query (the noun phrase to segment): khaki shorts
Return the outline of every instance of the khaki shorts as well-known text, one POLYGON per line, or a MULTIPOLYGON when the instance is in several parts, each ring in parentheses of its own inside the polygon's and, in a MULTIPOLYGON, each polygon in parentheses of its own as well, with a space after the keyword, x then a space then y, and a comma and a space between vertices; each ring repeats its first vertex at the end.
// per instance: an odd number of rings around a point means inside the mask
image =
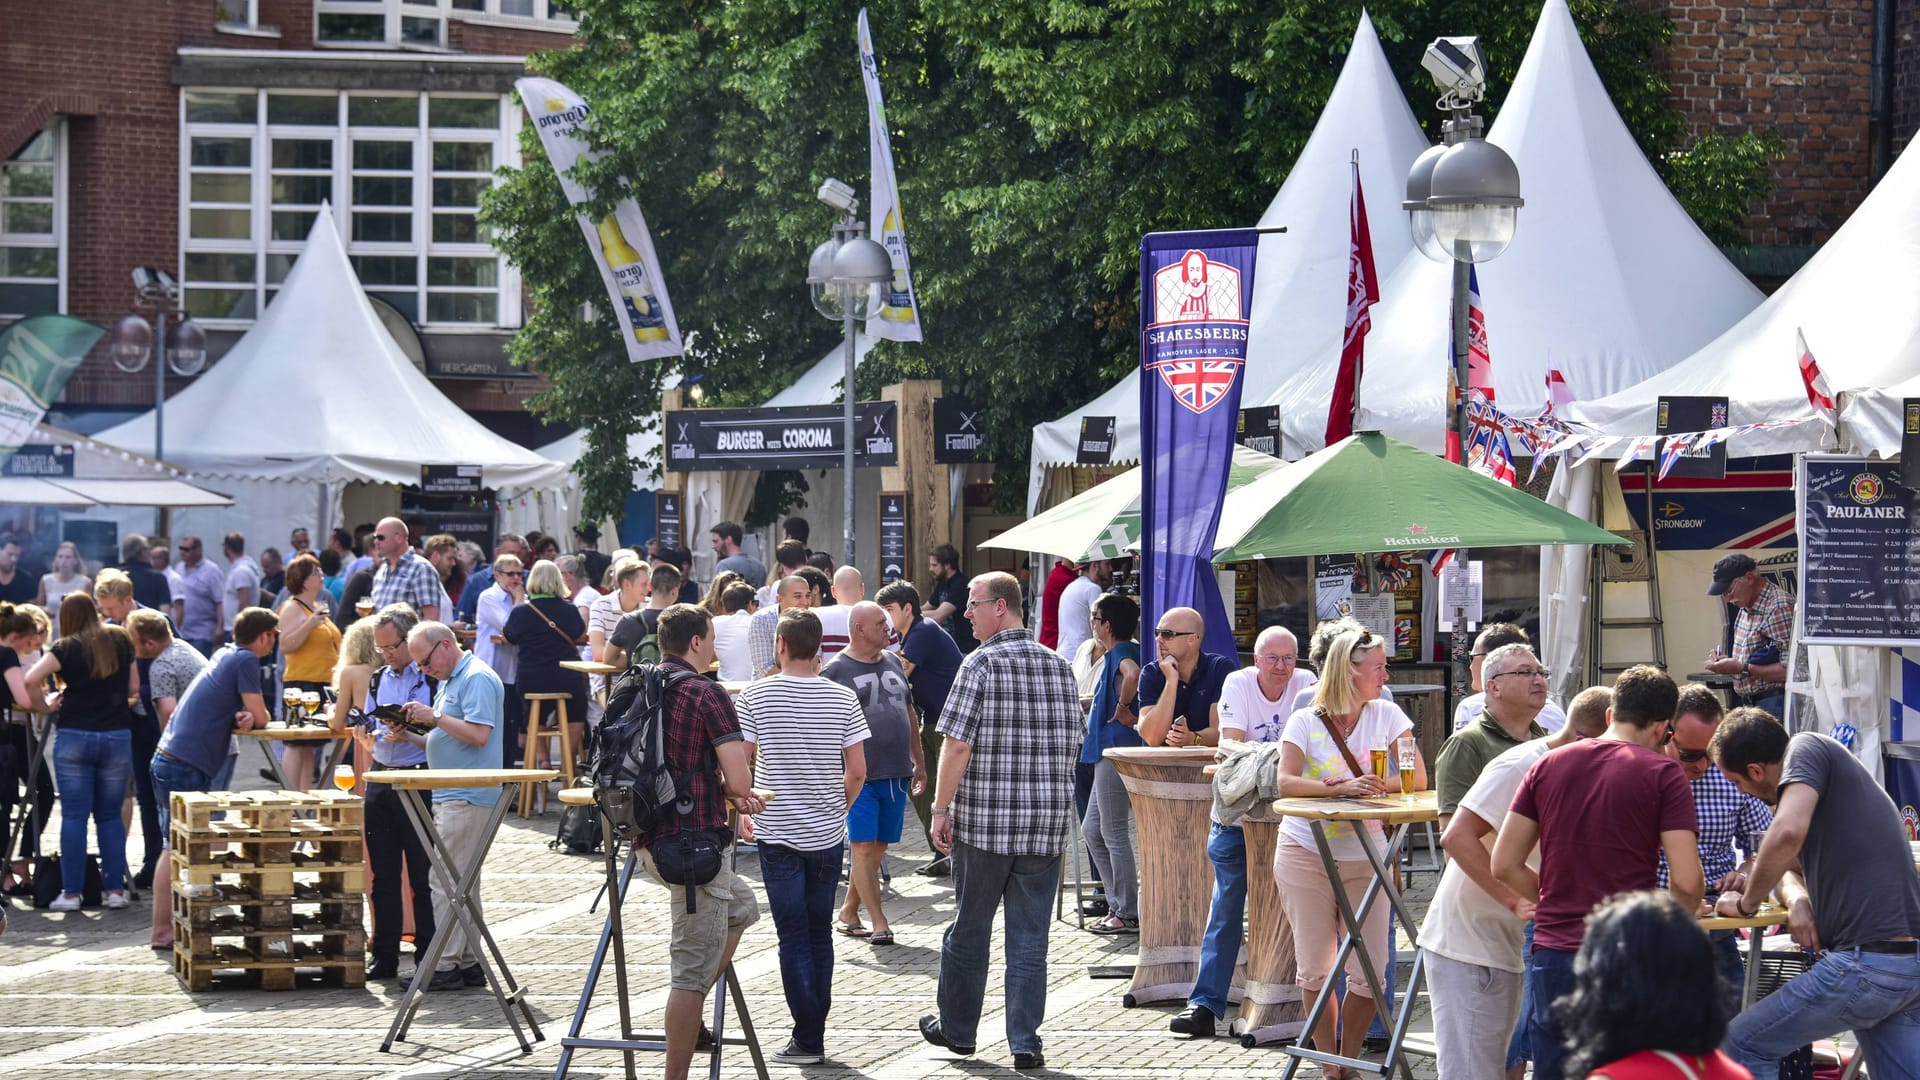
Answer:
MULTIPOLYGON (((759 919, 758 903, 747 882, 732 871, 730 852, 722 852, 722 868, 713 880, 699 888, 694 913, 686 911, 686 886, 666 885, 671 902, 670 987, 704 994, 712 987, 720 972, 729 934, 748 927, 759 919)), ((650 853, 642 847, 640 857, 643 868, 656 881, 662 881, 650 853)))

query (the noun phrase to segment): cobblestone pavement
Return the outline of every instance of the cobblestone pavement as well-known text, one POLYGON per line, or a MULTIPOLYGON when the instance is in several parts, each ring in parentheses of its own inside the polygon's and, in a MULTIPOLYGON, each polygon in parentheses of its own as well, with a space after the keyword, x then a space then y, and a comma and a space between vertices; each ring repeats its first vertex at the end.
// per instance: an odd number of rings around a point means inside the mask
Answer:
MULTIPOLYGON (((104 1077, 298 1077, 325 1080, 370 1077, 551 1077, 604 917, 589 911, 601 881, 601 860, 549 851, 557 819, 552 813, 526 822, 509 815, 485 865, 482 894, 490 925, 547 1036, 523 1057, 489 994, 476 990, 428 995, 406 1041, 384 1055, 378 1049, 400 996, 396 982, 343 990, 310 985, 285 993, 230 989, 189 995, 163 955, 147 949, 147 906, 53 915, 9 900, 10 929, 0 939, 0 1060, 7 1075, 47 1080, 97 1080, 104 1077)), ((951 881, 912 874, 928 857, 914 821, 911 837, 890 859, 894 890, 885 900, 899 943, 888 948, 839 937, 827 1064, 803 1069, 768 1063, 771 1076, 810 1080, 1015 1077, 1001 1028, 998 940, 977 1057, 960 1060, 921 1041, 917 1018, 933 1010, 940 933, 952 914, 951 881)), ((1131 964, 1134 938, 1107 939, 1078 930, 1070 920, 1052 927, 1045 1075, 1146 1080, 1178 1072, 1184 1080, 1238 1080, 1250 1071, 1277 1075, 1287 1060, 1275 1047, 1245 1049, 1228 1037, 1202 1043, 1177 1040, 1165 1028, 1177 1004, 1127 1009, 1119 1003, 1126 982, 1088 978, 1088 966, 1131 964)), ((626 924, 639 1025, 657 1028, 664 998, 666 907, 662 891, 641 877, 627 906, 626 924)), ((767 1054, 783 1045, 789 1032, 771 920, 764 918, 747 933, 735 962, 767 1054)), ((588 1035, 617 1032, 610 965, 587 1027, 588 1035)), ((619 1054, 585 1050, 576 1056, 571 1076, 621 1076, 619 1054)), ((728 1049, 721 1071, 728 1078, 754 1075, 745 1050, 728 1049)), ((1422 911, 1434 878, 1425 873, 1412 890, 1422 911)), ((659 1075, 658 1055, 640 1054, 640 1075, 659 1075)), ((1431 1061, 1415 1059, 1415 1077, 1432 1080, 1431 1061)), ((758 869, 746 854, 740 866, 757 885, 758 869)), ((1428 1026, 1421 1007, 1412 1026, 1428 1026)))

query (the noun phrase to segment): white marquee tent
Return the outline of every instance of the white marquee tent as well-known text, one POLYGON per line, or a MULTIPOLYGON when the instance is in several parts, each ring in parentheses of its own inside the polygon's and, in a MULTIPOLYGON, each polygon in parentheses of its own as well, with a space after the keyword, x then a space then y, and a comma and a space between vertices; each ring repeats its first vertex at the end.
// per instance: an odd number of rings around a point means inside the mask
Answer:
MULTIPOLYGON (((1357 151, 1370 213, 1377 266, 1390 266, 1411 249, 1410 236, 1385 209, 1398 206, 1412 161, 1428 144, 1390 70, 1371 19, 1363 13, 1345 64, 1312 134, 1259 223, 1262 227, 1287 226, 1288 232, 1261 237, 1250 319, 1251 338, 1241 404, 1254 406, 1299 371, 1302 355, 1297 345, 1331 334, 1337 339, 1343 325, 1351 244, 1348 220, 1352 155, 1357 151)), ((1085 416, 1117 417, 1113 463, 1124 464, 1139 460, 1139 383, 1137 370, 1080 409, 1034 428, 1029 513, 1068 494, 1065 488, 1046 499, 1044 490, 1049 470, 1074 464, 1081 420, 1085 416)))
MULTIPOLYGON (((1545 399, 1545 372, 1558 368, 1577 397, 1598 397, 1646 380, 1706 344, 1758 304, 1762 296, 1698 229, 1649 165, 1608 98, 1563 0, 1546 0, 1526 55, 1487 138, 1507 151, 1518 167, 1525 203, 1512 244, 1502 256, 1478 267, 1498 403, 1517 415, 1533 415, 1545 399)), ((1413 250, 1383 280, 1381 302, 1373 308, 1357 428, 1371 428, 1438 453, 1443 445, 1452 269, 1413 250)), ((1312 341, 1301 372, 1265 401, 1280 406, 1287 448, 1323 446, 1326 409, 1338 364, 1341 337, 1337 330, 1312 341)), ((1407 231, 1402 216, 1373 210, 1374 238, 1407 231)))
MULTIPOLYGON (((333 213, 323 207, 299 259, 274 301, 218 364, 165 403, 166 458, 235 496, 233 509, 177 513, 175 531, 217 535, 230 529, 278 538, 296 523, 325 530, 340 521, 342 492, 352 483, 417 484, 422 464, 478 465, 488 488, 558 488, 566 467, 493 433, 445 397, 408 359, 375 315, 347 258, 333 213)), ((155 414, 149 412, 98 434, 96 440, 131 449, 153 447, 155 414)))

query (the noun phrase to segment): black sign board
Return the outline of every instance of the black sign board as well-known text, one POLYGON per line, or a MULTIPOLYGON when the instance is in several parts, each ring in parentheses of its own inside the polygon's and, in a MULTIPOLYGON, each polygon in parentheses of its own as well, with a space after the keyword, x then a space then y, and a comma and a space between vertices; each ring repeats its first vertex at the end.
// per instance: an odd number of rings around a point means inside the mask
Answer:
POLYGON ((906 578, 908 565, 907 538, 908 522, 906 493, 901 492, 881 492, 879 496, 878 535, 880 583, 883 585, 906 578))
POLYGON ((496 514, 487 510, 441 509, 413 504, 403 500, 403 515, 409 522, 416 521, 423 523, 423 536, 449 534, 462 541, 471 541, 480 547, 482 551, 491 551, 495 545, 496 514))
POLYGON ((1269 455, 1278 456, 1280 421, 1278 406, 1263 406, 1240 409, 1236 437, 1237 444, 1269 455))
POLYGON ((656 522, 655 535, 662 549, 680 547, 682 537, 682 497, 679 493, 656 492, 656 522))
MULTIPOLYGON (((29 445, 18 447, 6 461, 5 476, 16 477, 70 478, 74 476, 74 447, 70 445, 29 445)), ((117 560, 109 560, 109 564, 116 564, 117 560)))
POLYGON ((983 442, 982 410, 962 397, 941 397, 933 402, 934 448, 934 461, 941 464, 964 464, 974 461, 983 442))
MULTIPOLYGON (((1658 399, 1656 433, 1661 435, 1699 432, 1730 426, 1728 398, 1705 396, 1663 396, 1658 399)), ((1675 477, 1701 479, 1723 479, 1726 473, 1727 444, 1723 441, 1706 450, 1690 449, 1683 452, 1667 475, 1675 477)))
POLYGON ((1901 468, 1901 482, 1910 489, 1920 490, 1920 399, 1903 399, 1902 415, 1901 468))
POLYGON ((1805 644, 1915 645, 1920 643, 1920 496, 1900 483, 1896 464, 1859 458, 1807 454, 1802 459, 1804 503, 1800 534, 1805 644))
POLYGON ((423 493, 434 495, 477 496, 481 493, 481 467, 476 465, 422 465, 419 488, 423 493))
MULTIPOLYGON (((679 410, 666 413, 666 468, 673 471, 708 471, 841 468, 843 462, 845 429, 842 405, 772 408, 679 410)), ((857 468, 897 465, 897 406, 891 402, 859 402, 855 408, 855 460, 857 468)))
POLYGON ((1111 463, 1117 423, 1116 418, 1109 416, 1087 416, 1082 419, 1076 455, 1076 465, 1106 465, 1111 463))

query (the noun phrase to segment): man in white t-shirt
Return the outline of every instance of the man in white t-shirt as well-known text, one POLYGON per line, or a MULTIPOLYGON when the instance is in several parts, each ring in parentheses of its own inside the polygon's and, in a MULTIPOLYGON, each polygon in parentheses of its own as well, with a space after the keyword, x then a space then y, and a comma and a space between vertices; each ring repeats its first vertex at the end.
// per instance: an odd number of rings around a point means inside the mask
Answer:
POLYGON ((223 624, 227 633, 231 634, 236 616, 245 608, 270 603, 272 598, 260 598, 261 571, 253 559, 245 554, 245 538, 240 532, 230 532, 223 538, 223 554, 228 560, 223 597, 223 624))
POLYGON ((713 619, 714 642, 720 665, 720 679, 729 682, 751 681, 755 676, 750 645, 750 629, 757 607, 756 589, 742 581, 730 584, 722 593, 722 605, 726 613, 713 619))
MULTIPOLYGON (((1492 875, 1491 850, 1495 832, 1532 764, 1556 748, 1605 733, 1609 691, 1593 687, 1574 699, 1574 720, 1549 738, 1530 740, 1503 752, 1488 763, 1458 805, 1441 840, 1450 857, 1420 931, 1420 944, 1426 952, 1439 1072, 1443 1076, 1498 1077, 1506 1074, 1509 1044, 1521 1012, 1527 924, 1535 906, 1492 875)), ((1529 864, 1538 865, 1537 845, 1529 864)))
MULTIPOLYGON (((1215 1036, 1217 1021, 1226 1015, 1227 995, 1243 938, 1248 875, 1244 836, 1241 827, 1212 822, 1207 851, 1214 866, 1215 881, 1208 922, 1202 941, 1199 967, 1187 1007, 1170 1020, 1170 1031, 1193 1038, 1215 1036)), ((1255 665, 1227 675, 1218 706, 1222 740, 1278 742, 1296 695, 1309 690, 1318 681, 1314 672, 1298 669, 1298 639, 1285 627, 1275 626, 1263 630, 1255 641, 1255 665)))
POLYGON ((830 590, 835 603, 813 609, 822 626, 820 657, 824 664, 847 647, 850 637, 849 618, 852 607, 865 599, 864 581, 859 571, 851 566, 841 566, 832 575, 830 590))
POLYGON ((1097 560, 1081 564, 1078 568, 1079 576, 1061 592, 1058 621, 1059 631, 1057 651, 1070 661, 1074 659, 1082 643, 1091 637, 1090 617, 1093 604, 1111 582, 1111 563, 1106 560, 1097 560))
POLYGON ((821 1063, 833 968, 833 915, 847 830, 846 815, 865 784, 867 769, 864 744, 871 734, 856 693, 816 674, 821 622, 811 610, 784 612, 777 625, 775 648, 778 673, 749 685, 735 700, 741 731, 755 762, 754 786, 780 796, 753 819, 766 899, 776 927, 783 988, 795 1024, 791 1040, 773 1059, 795 1065, 821 1063))
MULTIPOLYGON (((1532 645, 1530 637, 1524 629, 1512 623, 1498 622, 1485 624, 1475 638, 1470 655, 1470 689, 1474 692, 1460 701, 1456 708, 1451 731, 1459 732, 1477 721, 1485 711, 1486 696, 1483 675, 1485 660, 1494 650, 1510 644, 1532 645)), ((1567 714, 1549 699, 1534 720, 1551 735, 1560 732, 1567 725, 1567 714)))

